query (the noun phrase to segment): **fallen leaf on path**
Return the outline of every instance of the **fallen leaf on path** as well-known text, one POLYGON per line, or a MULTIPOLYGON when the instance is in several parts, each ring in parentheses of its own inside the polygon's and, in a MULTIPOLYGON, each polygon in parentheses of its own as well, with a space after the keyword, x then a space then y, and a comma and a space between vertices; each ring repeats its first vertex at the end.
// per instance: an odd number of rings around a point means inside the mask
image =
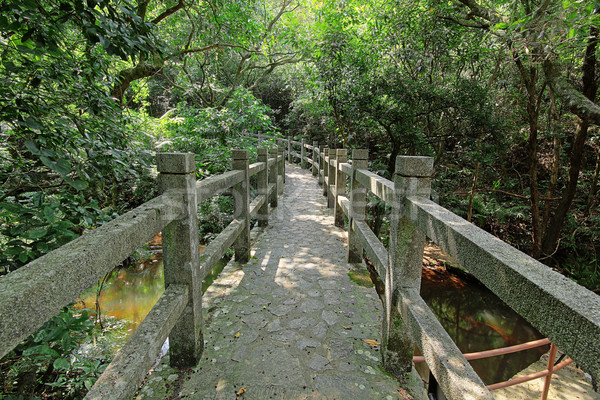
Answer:
POLYGON ((244 387, 242 387, 236 394, 236 400, 239 400, 242 395, 246 392, 246 388, 244 387))
POLYGON ((372 347, 375 347, 379 345, 380 343, 374 340, 370 339, 364 339, 363 341, 372 347))

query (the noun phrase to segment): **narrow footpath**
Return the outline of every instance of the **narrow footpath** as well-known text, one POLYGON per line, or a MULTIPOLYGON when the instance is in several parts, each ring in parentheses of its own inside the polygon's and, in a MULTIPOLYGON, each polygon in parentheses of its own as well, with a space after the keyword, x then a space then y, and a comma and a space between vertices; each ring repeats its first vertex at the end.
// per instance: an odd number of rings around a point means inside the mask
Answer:
POLYGON ((352 267, 345 262, 346 250, 344 232, 333 224, 332 211, 327 209, 321 188, 310 172, 287 163, 285 188, 278 207, 270 215, 269 227, 256 233, 251 260, 246 264, 229 263, 204 296, 205 344, 203 359, 196 368, 183 375, 176 374, 163 360, 137 395, 136 399, 257 399, 413 399, 405 389, 407 382, 400 382, 384 372, 381 366, 379 347, 382 306, 374 288, 363 287, 351 281, 348 274, 352 267))

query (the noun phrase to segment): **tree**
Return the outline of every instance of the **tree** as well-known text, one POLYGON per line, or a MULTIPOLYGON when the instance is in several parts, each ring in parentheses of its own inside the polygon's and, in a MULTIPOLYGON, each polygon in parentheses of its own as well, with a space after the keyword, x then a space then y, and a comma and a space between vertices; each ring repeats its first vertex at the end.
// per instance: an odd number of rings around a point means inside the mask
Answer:
POLYGON ((440 3, 438 8, 444 16, 458 25, 486 31, 494 35, 509 49, 523 81, 527 99, 527 112, 529 123, 529 181, 533 231, 532 236, 533 246, 532 253, 533 257, 550 256, 556 252, 561 230, 574 198, 589 126, 600 124, 600 107, 595 103, 598 86, 596 78, 596 54, 598 39, 598 8, 593 4, 567 1, 560 3, 547 0, 536 4, 527 0, 513 2, 509 9, 498 3, 490 7, 482 6, 472 0, 458 0, 449 6, 445 3, 440 3), (549 220, 545 222, 541 221, 538 170, 538 121, 546 87, 564 103, 572 113, 578 117, 576 129, 571 141, 568 179, 560 201, 549 220), (576 66, 582 69, 581 79, 578 89, 565 76, 566 67, 565 60, 577 58, 576 66), (548 228, 542 233, 543 225, 548 228))

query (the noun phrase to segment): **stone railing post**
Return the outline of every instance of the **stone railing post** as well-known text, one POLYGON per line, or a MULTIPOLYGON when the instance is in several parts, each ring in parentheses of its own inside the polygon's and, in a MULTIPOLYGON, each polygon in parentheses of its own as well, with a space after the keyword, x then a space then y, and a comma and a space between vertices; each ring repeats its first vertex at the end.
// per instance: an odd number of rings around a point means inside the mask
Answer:
POLYGON ((392 212, 389 259, 389 267, 386 272, 385 283, 385 311, 382 335, 382 356, 384 368, 394 376, 400 376, 411 370, 414 345, 410 334, 410 330, 398 311, 398 305, 401 300, 399 296, 399 288, 413 288, 419 290, 420 286, 425 236, 414 224, 404 217, 405 213, 405 198, 409 196, 423 196, 429 199, 430 191, 430 179, 433 169, 433 157, 419 157, 397 156, 394 177, 394 201, 392 205, 392 212))
POLYGON ((335 225, 339 227, 343 227, 345 222, 345 215, 342 208, 339 204, 339 196, 345 196, 346 192, 346 174, 342 170, 340 164, 347 162, 347 149, 337 149, 336 152, 335 184, 336 192, 335 190, 334 207, 334 221, 335 225))
POLYGON ((302 169, 306 168, 306 154, 305 141, 304 137, 301 141, 301 160, 300 164, 302 169))
POLYGON ((268 164, 268 150, 265 148, 258 148, 258 162, 265 163, 265 168, 257 174, 257 192, 258 196, 265 196, 265 200, 263 206, 258 210, 257 217, 259 227, 264 227, 268 225, 269 213, 268 190, 268 175, 269 171, 268 164))
POLYGON ((238 219, 243 221, 244 225, 243 231, 236 240, 234 244, 235 258, 236 262, 244 263, 249 260, 250 240, 249 196, 249 150, 234 149, 232 152, 232 170, 241 170, 244 174, 244 179, 239 183, 233 186, 234 206, 234 218, 238 219))
POLYGON ((354 222, 363 222, 366 217, 366 188, 356 180, 356 170, 362 169, 366 170, 368 167, 368 150, 364 149, 355 149, 352 153, 352 175, 350 178, 351 183, 349 196, 350 204, 348 232, 348 253, 347 258, 349 263, 361 263, 363 259, 363 248, 356 234, 354 222))
POLYGON ((335 190, 336 170, 336 149, 330 149, 329 152, 328 177, 328 192, 327 196, 328 200, 328 208, 334 208, 335 194, 333 191, 335 190))
POLYGON ((288 162, 289 164, 293 163, 292 148, 293 150, 292 143, 292 136, 288 136, 287 143, 288 162))
POLYGON ((312 174, 313 176, 317 176, 319 171, 318 170, 319 154, 318 143, 317 141, 313 141, 313 147, 312 158, 313 162, 312 167, 312 174))
POLYGON ((271 166, 268 173, 268 178, 269 184, 274 184, 275 187, 270 197, 270 204, 273 208, 277 207, 278 203, 278 167, 277 163, 278 153, 278 148, 271 148, 269 151, 270 158, 274 158, 275 162, 271 166))
POLYGON ((329 148, 325 147, 323 150, 324 154, 323 155, 323 164, 322 162, 323 168, 323 196, 327 196, 329 191, 328 184, 329 163, 328 162, 329 152, 329 148))
POLYGON ((201 278, 199 276, 199 241, 197 215, 197 203, 195 165, 194 155, 190 153, 157 153, 157 166, 159 173, 159 187, 161 192, 174 191, 182 196, 184 209, 183 217, 168 224, 163 230, 163 251, 165 287, 174 284, 188 286, 189 300, 182 314, 169 335, 169 344, 170 362, 172 366, 181 369, 195 366, 201 358, 204 344, 203 331, 201 278))
MULTIPOLYGON (((281 158, 282 159, 277 158, 278 162, 277 161, 278 169, 278 175, 282 177, 282 183, 285 183, 286 179, 285 170, 285 160, 284 149, 285 148, 282 147, 278 148, 278 154, 281 158)), ((283 194, 284 186, 283 184, 278 184, 278 193, 279 195, 283 194)))

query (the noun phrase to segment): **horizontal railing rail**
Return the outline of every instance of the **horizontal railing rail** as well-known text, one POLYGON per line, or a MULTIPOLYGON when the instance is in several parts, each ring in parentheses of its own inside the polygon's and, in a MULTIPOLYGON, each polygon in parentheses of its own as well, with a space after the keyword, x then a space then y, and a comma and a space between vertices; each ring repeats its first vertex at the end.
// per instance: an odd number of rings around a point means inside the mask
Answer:
MULTIPOLYGON (((328 199, 328 204, 334 211, 336 225, 344 226, 347 217, 348 235, 348 262, 362 262, 363 252, 367 255, 385 284, 385 310, 382 344, 382 356, 385 368, 397 376, 411 369, 413 358, 413 340, 418 345, 430 369, 447 397, 452 399, 493 398, 489 391, 498 385, 485 386, 419 295, 424 240, 426 236, 455 258, 471 273, 596 379, 600 378, 600 303, 598 296, 454 214, 429 200, 432 159, 424 157, 398 157, 393 182, 367 170, 367 151, 354 149, 352 161, 347 161, 346 150, 323 148, 314 143, 311 166, 328 199), (365 222, 366 193, 372 193, 392 207, 390 253, 365 222), (345 192, 349 180, 350 194, 345 192)), ((566 360, 557 366, 533 375, 535 378, 550 375, 570 362, 566 360)))
POLYGON ((157 358, 164 341, 169 337, 171 363, 178 367, 190 367, 198 362, 203 350, 201 291, 200 283, 230 247, 234 247, 236 261, 247 262, 249 255, 249 228, 251 219, 256 218, 260 227, 268 224, 269 205, 277 206, 277 194, 282 192, 284 164, 283 149, 271 149, 270 158, 265 147, 258 150, 259 162, 248 165, 248 150, 233 150, 232 170, 200 181, 195 180, 194 154, 158 153, 157 158, 160 185, 163 194, 32 262, 0 279, 0 358, 6 354, 125 259, 159 232, 163 232, 163 254, 165 273, 165 291, 147 316, 87 394, 85 399, 130 399, 157 358), (199 254, 197 208, 200 202, 230 189, 234 199, 234 220, 199 254), (251 202, 249 196, 250 178, 256 174, 257 195, 251 202))
POLYGON ((107 273, 164 228, 167 224, 181 217, 183 211, 181 197, 176 191, 164 194, 41 257, 0 279, 0 357, 4 356, 23 340, 34 332, 63 308, 72 302, 107 273))

